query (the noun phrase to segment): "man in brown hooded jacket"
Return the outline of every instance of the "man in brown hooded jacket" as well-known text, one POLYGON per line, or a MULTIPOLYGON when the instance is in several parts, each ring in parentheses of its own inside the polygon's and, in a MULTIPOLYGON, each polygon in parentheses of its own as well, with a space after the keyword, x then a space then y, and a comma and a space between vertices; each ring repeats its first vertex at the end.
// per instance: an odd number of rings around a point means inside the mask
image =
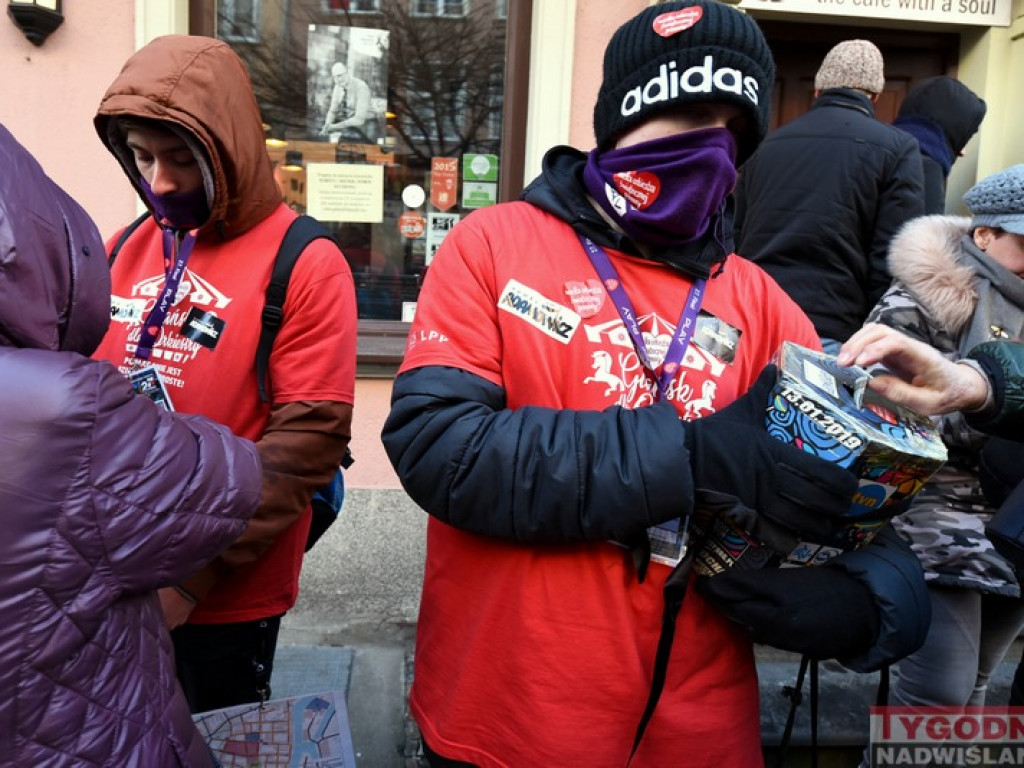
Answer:
POLYGON ((225 43, 196 35, 158 37, 131 57, 103 96, 95 121, 97 131, 153 214, 124 243, 112 268, 112 325, 96 354, 158 391, 176 410, 204 414, 257 443, 265 475, 260 506, 245 534, 218 559, 176 587, 161 590, 161 601, 174 640, 179 676, 193 712, 266 699, 280 618, 295 603, 312 494, 334 474, 349 442, 355 374, 356 305, 351 271, 336 245, 324 239, 311 242, 297 262, 289 284, 282 323, 269 360, 269 403, 260 400, 255 365, 261 310, 274 259, 286 229, 297 215, 284 204, 265 148, 261 115, 244 65, 225 43))

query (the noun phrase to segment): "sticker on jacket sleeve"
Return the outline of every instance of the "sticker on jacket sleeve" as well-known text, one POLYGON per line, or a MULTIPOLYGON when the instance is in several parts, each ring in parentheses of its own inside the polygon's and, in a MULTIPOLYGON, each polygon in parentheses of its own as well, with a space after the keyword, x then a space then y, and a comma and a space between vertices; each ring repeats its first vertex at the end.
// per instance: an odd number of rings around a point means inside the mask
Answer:
POLYGON ((524 320, 552 338, 564 344, 570 341, 580 324, 582 319, 575 311, 547 298, 538 292, 512 279, 506 285, 497 303, 499 308, 524 320))

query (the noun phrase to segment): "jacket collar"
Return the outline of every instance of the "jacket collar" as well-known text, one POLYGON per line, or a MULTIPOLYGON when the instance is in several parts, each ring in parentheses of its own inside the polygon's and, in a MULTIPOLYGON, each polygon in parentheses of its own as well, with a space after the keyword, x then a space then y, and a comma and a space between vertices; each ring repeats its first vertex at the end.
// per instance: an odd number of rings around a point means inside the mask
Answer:
POLYGON ((814 102, 812 109, 823 107, 837 107, 851 109, 858 111, 871 118, 875 118, 875 111, 871 99, 864 93, 854 89, 842 88, 825 90, 814 102))

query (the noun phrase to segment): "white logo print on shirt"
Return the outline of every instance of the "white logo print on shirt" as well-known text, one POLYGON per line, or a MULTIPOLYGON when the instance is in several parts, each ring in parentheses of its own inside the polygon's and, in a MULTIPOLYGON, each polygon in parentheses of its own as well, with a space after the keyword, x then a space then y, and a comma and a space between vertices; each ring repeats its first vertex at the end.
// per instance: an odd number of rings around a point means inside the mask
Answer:
MULTIPOLYGON (((616 396, 614 404, 624 407, 635 408, 650 405, 655 401, 656 386, 641 364, 630 337, 621 318, 598 325, 583 325, 587 341, 602 347, 591 353, 592 374, 584 378, 583 384, 600 384, 605 397, 616 396)), ((718 385, 717 381, 727 369, 727 363, 692 343, 688 347, 679 372, 668 387, 667 398, 673 401, 684 402, 684 418, 692 419, 715 411, 714 400, 718 385), (690 371, 706 376, 703 382, 687 380, 690 371), (700 386, 699 398, 694 386, 700 386)), ((652 364, 657 368, 663 361, 675 328, 652 312, 637 319, 652 364)))
MULTIPOLYGON (((218 310, 228 306, 232 300, 206 280, 190 270, 186 269, 169 311, 163 323, 163 330, 152 350, 152 360, 169 386, 181 387, 182 383, 173 371, 180 373, 180 369, 165 370, 158 361, 175 365, 179 365, 195 358, 202 346, 177 332, 187 320, 188 308, 178 306, 188 297, 191 306, 200 307, 207 310, 218 310)), ((126 359, 120 367, 124 373, 131 370, 132 359, 141 334, 142 324, 156 302, 163 288, 165 279, 162 274, 141 280, 132 287, 129 297, 111 296, 111 320, 129 326, 126 347, 126 359)))

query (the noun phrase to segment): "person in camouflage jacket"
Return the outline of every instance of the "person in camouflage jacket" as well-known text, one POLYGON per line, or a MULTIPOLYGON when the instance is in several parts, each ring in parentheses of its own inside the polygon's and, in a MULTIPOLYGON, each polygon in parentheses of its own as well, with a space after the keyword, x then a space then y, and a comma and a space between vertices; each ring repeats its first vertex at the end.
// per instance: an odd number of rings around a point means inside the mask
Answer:
MULTIPOLYGON (((982 491, 978 473, 979 454, 988 437, 968 423, 963 414, 955 412, 937 418, 950 458, 916 497, 911 507, 895 521, 896 528, 909 542, 923 565, 932 601, 933 623, 924 647, 899 663, 899 677, 890 694, 890 704, 914 706, 983 705, 989 677, 1024 624, 1024 603, 1012 566, 994 550, 983 529, 993 510, 982 491)), ((908 222, 890 245, 889 265, 895 281, 873 310, 867 321, 888 325, 935 348, 949 359, 964 359, 975 345, 995 339, 1021 338, 1024 325, 1024 165, 1018 165, 983 179, 964 196, 973 218, 926 216, 908 222)))

